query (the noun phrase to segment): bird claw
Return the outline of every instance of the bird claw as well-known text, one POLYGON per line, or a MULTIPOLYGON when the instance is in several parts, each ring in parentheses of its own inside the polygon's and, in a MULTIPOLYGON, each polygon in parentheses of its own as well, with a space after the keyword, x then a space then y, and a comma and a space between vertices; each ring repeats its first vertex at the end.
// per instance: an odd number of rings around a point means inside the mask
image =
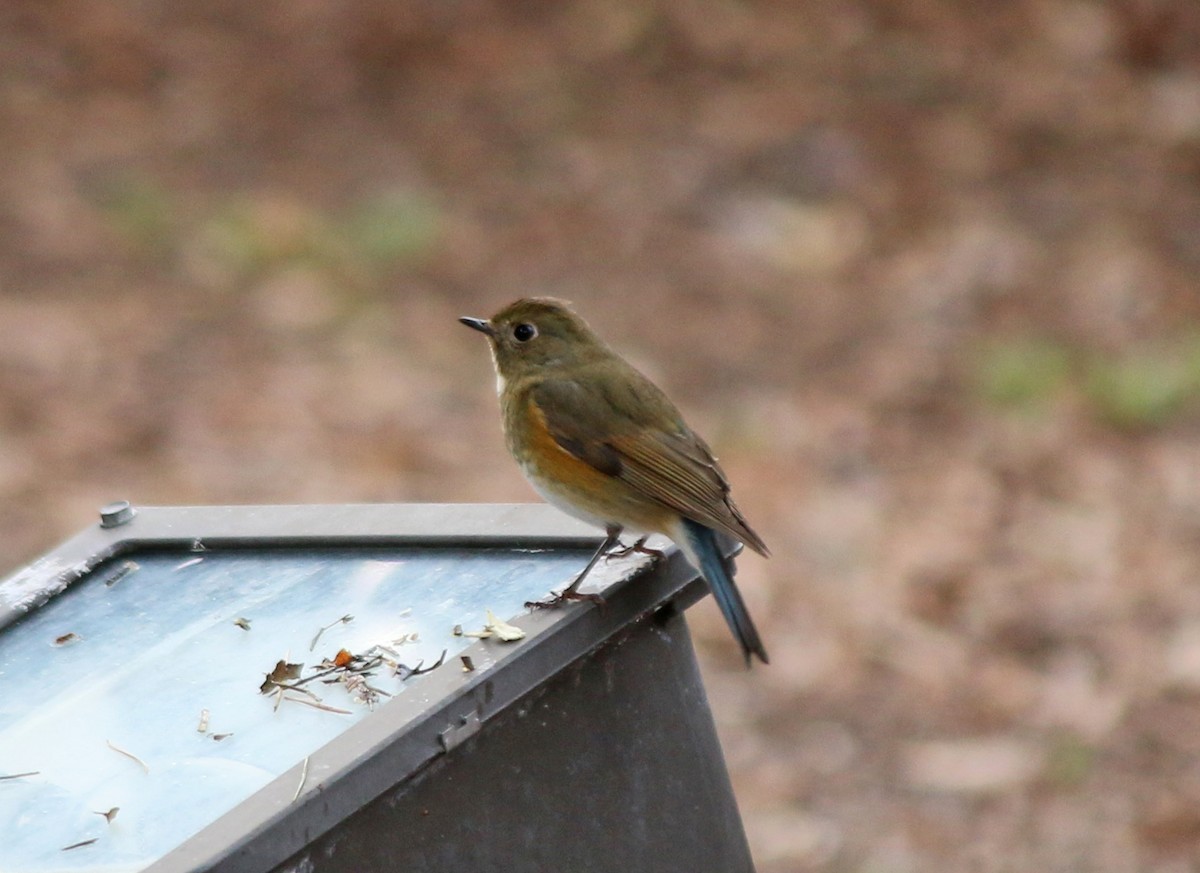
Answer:
POLYGON ((553 593, 545 599, 536 601, 527 601, 524 606, 528 609, 552 609, 561 607, 571 601, 588 601, 603 607, 606 603, 601 595, 592 593, 583 593, 567 589, 561 592, 553 593))
POLYGON ((662 550, 649 548, 644 545, 649 536, 643 536, 630 546, 619 546, 608 552, 605 556, 606 562, 614 558, 625 558, 632 554, 640 554, 652 556, 656 558, 664 558, 665 554, 662 550))

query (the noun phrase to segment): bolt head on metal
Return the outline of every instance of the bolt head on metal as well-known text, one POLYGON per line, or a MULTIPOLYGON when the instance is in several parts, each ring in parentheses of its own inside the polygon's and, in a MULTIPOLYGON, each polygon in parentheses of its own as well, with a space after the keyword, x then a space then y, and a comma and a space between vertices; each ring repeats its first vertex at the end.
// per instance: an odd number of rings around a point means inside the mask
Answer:
POLYGON ((136 510, 129 501, 122 500, 108 504, 100 509, 100 527, 105 528, 111 528, 123 525, 133 519, 136 514, 136 510))

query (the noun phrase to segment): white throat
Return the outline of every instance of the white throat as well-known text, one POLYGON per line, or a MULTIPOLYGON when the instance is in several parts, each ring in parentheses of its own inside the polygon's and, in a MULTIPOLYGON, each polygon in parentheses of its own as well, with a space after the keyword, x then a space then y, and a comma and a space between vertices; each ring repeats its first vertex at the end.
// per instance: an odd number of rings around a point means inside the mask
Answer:
POLYGON ((498 361, 496 355, 495 348, 489 343, 489 349, 492 356, 494 369, 496 374, 496 391, 498 396, 502 395, 506 384, 506 380, 501 373, 498 361))

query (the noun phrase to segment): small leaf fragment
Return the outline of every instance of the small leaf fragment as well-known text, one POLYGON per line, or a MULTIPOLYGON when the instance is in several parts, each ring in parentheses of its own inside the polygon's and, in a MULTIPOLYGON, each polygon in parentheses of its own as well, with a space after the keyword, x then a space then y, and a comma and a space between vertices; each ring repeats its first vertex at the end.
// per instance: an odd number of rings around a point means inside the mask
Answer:
POLYGON ((266 694, 272 689, 283 683, 294 681, 299 678, 301 669, 303 665, 298 663, 288 663, 283 660, 279 660, 271 672, 266 675, 264 681, 260 686, 260 693, 266 694))
POLYGON ((500 640, 506 642, 516 641, 524 638, 527 634, 524 630, 497 618, 489 608, 487 612, 488 623, 485 627, 493 633, 500 640))

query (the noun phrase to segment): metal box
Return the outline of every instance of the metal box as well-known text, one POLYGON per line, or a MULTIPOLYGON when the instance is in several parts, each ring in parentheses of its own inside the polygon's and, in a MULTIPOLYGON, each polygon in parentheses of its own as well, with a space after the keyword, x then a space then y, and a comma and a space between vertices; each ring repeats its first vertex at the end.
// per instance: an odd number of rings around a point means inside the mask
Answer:
POLYGON ((9 873, 57 871, 519 871, 750 871, 752 864, 681 610, 706 592, 704 584, 674 548, 662 560, 635 555, 600 564, 588 583, 606 602, 528 613, 522 604, 568 582, 602 539, 595 531, 543 505, 447 505, 140 508, 114 505, 103 510, 101 523, 0 583, 0 870, 9 873))

